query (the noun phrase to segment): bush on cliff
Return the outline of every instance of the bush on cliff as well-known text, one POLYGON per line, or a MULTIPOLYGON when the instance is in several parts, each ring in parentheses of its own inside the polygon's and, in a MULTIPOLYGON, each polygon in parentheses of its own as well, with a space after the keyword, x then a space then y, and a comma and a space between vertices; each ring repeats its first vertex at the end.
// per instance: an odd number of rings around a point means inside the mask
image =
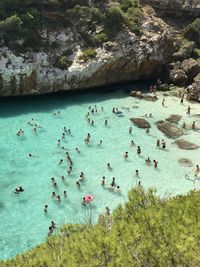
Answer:
POLYGON ((200 258, 199 254, 200 244, 200 222, 199 218, 200 210, 200 191, 192 191, 187 195, 179 195, 171 199, 157 197, 152 189, 145 192, 142 187, 136 187, 129 192, 128 197, 128 201, 125 205, 121 205, 116 209, 110 217, 102 215, 97 225, 66 225, 62 227, 61 232, 49 238, 47 242, 24 254, 18 256, 13 260, 0 263, 1 267, 11 266, 20 267, 31 267, 46 266, 50 267, 77 266, 155 266, 200 266, 200 258))
POLYGON ((195 42, 197 47, 200 48, 200 18, 198 18, 195 20, 184 29, 184 36, 190 40, 194 41, 195 42))
POLYGON ((82 53, 79 58, 85 62, 86 62, 91 59, 94 59, 95 58, 97 54, 96 50, 92 48, 90 48, 83 50, 82 53))

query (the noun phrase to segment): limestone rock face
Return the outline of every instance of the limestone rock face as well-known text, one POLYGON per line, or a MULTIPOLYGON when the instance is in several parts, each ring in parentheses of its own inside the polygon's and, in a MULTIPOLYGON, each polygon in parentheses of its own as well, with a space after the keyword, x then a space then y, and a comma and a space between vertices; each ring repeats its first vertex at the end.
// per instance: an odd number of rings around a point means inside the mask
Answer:
POLYGON ((181 137, 179 136, 183 135, 183 131, 173 124, 172 123, 160 122, 162 123, 157 123, 157 128, 167 136, 167 137, 175 139, 176 138, 181 137))
POLYGON ((130 119, 133 123, 133 124, 139 128, 145 128, 143 129, 150 128, 151 127, 150 123, 146 120, 142 118, 132 118, 130 119))
POLYGON ((187 141, 183 139, 177 139, 175 142, 179 148, 187 150, 193 150, 198 149, 199 146, 193 143, 187 141))
POLYGON ((41 94, 63 90, 71 90, 91 88, 112 84, 121 83, 158 76, 164 66, 175 51, 174 39, 176 38, 176 34, 173 28, 160 19, 153 16, 144 15, 141 27, 142 34, 138 36, 125 28, 119 33, 113 41, 104 43, 96 49, 96 57, 85 62, 80 57, 83 45, 82 40, 78 34, 69 28, 56 31, 48 31, 44 29, 40 34, 45 41, 49 44, 55 44, 54 48, 50 51, 15 53, 4 46, 0 48, 0 96, 41 94), (61 69, 55 64, 57 60, 67 49, 71 49, 72 52, 69 58, 70 65, 65 68, 61 69))
POLYGON ((194 18, 200 16, 200 4, 199 0, 141 0, 142 3, 150 5, 155 8, 155 9, 160 15, 165 16, 182 17, 186 16, 194 18))

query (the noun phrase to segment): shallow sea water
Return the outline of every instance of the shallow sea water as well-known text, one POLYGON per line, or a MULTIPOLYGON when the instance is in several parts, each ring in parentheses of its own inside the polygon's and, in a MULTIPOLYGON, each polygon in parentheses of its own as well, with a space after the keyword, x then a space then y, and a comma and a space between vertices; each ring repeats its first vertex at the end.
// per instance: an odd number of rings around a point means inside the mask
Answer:
MULTIPOLYGON (((191 177, 195 165, 199 164, 200 156, 199 149, 191 151, 181 150, 169 139, 160 132, 155 125, 156 121, 165 119, 172 114, 178 114, 183 115, 180 125, 184 121, 191 125, 193 119, 200 128, 200 116, 194 118, 193 114, 200 114, 200 104, 192 104, 191 116, 186 115, 187 101, 183 105, 179 105, 179 99, 175 97, 166 97, 166 107, 161 106, 162 96, 155 102, 149 102, 130 97, 123 90, 103 94, 97 93, 75 94, 64 94, 52 96, 1 101, 0 110, 0 227, 0 259, 5 259, 27 250, 44 241, 47 236, 49 225, 53 219, 59 227, 64 223, 84 223, 88 213, 80 203, 84 195, 91 194, 94 198, 92 207, 95 223, 99 214, 105 212, 106 205, 112 210, 120 203, 126 201, 128 190, 140 181, 145 188, 155 187, 159 195, 187 193, 190 189, 199 188, 199 182, 194 183, 185 179, 186 173, 191 177), (140 117, 147 113, 152 113, 154 118, 147 118, 152 127, 149 135, 143 130, 133 126, 129 119, 133 117, 140 117), (72 136, 68 135, 61 142, 61 146, 66 147, 74 163, 72 175, 67 175, 68 164, 63 150, 57 146, 57 140, 61 137, 64 126, 72 131, 72 136), (87 107, 97 105, 98 113, 89 117, 94 120, 95 126, 88 125, 85 115, 89 111, 87 107), (113 176, 116 178, 116 182, 121 188, 121 194, 111 192, 108 188, 113 176), (158 169, 146 165, 144 160, 148 157, 159 160, 158 169), (193 167, 183 167, 178 162, 178 158, 187 158, 193 161, 193 167), (165 139, 168 147, 165 151, 156 148, 156 139, 165 139), (28 123, 32 118, 43 127, 35 133, 28 123), (81 171, 86 175, 79 191, 75 183, 78 179, 81 171), (112 114, 112 107, 116 107, 123 112, 124 118, 112 114), (51 194, 53 190, 61 196, 61 204, 51 198, 51 194), (17 195, 12 192, 16 186, 23 186, 24 192, 17 195), (86 145, 84 141, 88 132, 91 134, 91 145, 86 145), (55 177, 58 186, 56 190, 52 187, 51 177, 55 177), (16 133, 21 127, 25 133, 23 137, 17 137, 16 133), (136 153, 137 145, 141 146, 142 154, 139 158, 136 153), (101 186, 102 176, 106 176, 106 189, 101 186), (128 150, 130 159, 124 160, 123 155, 128 150), (108 170, 106 164, 110 161, 113 171, 108 170), (47 203, 49 212, 45 215, 43 210, 47 203), (51 114, 60 110, 62 115, 55 116, 51 114), (130 126, 134 127, 131 136, 128 132, 130 126), (67 191, 67 199, 63 198, 63 190, 67 191), (29 152, 38 157, 34 158, 28 157, 29 152), (108 119, 108 126, 104 126, 104 119, 108 119), (138 168, 140 176, 136 178, 135 173, 138 168), (75 151, 75 147, 79 147, 80 155, 75 151), (135 142, 136 146, 130 146, 131 140, 135 142), (59 165, 60 159, 64 159, 64 163, 59 165), (102 146, 97 145, 102 138, 102 146), (60 178, 64 174, 65 182, 60 178), (103 105, 104 111, 100 111, 103 105)), ((185 130, 184 139, 200 146, 200 131, 185 130)))

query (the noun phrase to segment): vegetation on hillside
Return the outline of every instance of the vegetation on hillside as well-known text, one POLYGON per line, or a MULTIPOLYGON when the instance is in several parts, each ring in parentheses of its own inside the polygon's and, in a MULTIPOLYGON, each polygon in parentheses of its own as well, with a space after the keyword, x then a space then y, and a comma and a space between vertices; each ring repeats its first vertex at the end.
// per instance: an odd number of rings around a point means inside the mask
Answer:
POLYGON ((187 196, 179 195, 171 199, 161 198, 157 197, 154 191, 150 189, 146 193, 140 185, 130 191, 128 196, 129 200, 124 206, 120 205, 111 216, 101 215, 98 225, 66 225, 62 228, 60 233, 49 238, 46 243, 10 261, 0 263, 0 266, 31 267, 46 266, 50 267, 73 266, 155 266, 200 266, 200 192, 196 191, 191 191, 187 196))
POLYGON ((130 30, 138 34, 140 33, 140 27, 141 9, 138 0, 118 0, 114 1, 100 0, 33 0, 0 0, 0 30, 1 36, 7 46, 15 48, 20 45, 19 40, 23 40, 22 45, 23 48, 30 48, 37 50, 46 45, 46 44, 39 33, 43 28, 54 29, 69 27, 77 29, 76 30, 84 41, 85 48, 98 46, 109 39, 112 39, 122 28, 126 27, 130 30), (98 32, 95 31, 98 25, 102 29, 98 32))
POLYGON ((198 18, 195 20, 184 29, 184 36, 190 40, 194 41, 197 47, 200 48, 200 18, 198 18))

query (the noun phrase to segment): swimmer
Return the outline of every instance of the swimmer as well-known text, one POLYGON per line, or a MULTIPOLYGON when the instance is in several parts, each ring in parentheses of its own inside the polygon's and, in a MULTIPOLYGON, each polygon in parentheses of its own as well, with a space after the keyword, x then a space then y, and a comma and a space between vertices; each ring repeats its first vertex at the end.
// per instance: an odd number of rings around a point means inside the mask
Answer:
POLYGON ((67 128, 65 126, 63 129, 66 134, 67 132, 67 128))
POLYGON ((87 119, 88 124, 90 124, 90 118, 87 119))
POLYGON ((45 215, 46 214, 48 210, 48 205, 45 205, 44 210, 45 215))
POLYGON ((72 130, 68 129, 68 134, 71 135, 71 131, 72 130))
POLYGON ((180 104, 183 104, 184 96, 183 94, 181 97, 180 104))
POLYGON ((149 134, 150 132, 150 128, 148 126, 146 129, 146 133, 149 134))
POLYGON ((117 186, 116 189, 116 191, 117 193, 121 192, 120 187, 121 186, 117 186))
POLYGON ((67 199, 67 194, 66 189, 63 193, 65 199, 66 197, 67 199))
POLYGON ((187 123, 183 122, 182 127, 184 129, 186 129, 186 124, 187 123))
POLYGON ((28 156, 30 157, 34 157, 30 152, 28 156))
POLYGON ((162 149, 165 149, 166 147, 166 143, 163 139, 162 141, 162 149))
POLYGON ((141 153, 141 149, 139 145, 137 148, 137 154, 140 155, 141 153))
POLYGON ((187 112, 186 114, 190 115, 191 111, 191 107, 189 106, 188 105, 187 112))
POLYGON ((108 120, 106 118, 104 125, 107 126, 108 124, 108 120))
POLYGON ((101 182, 102 187, 103 185, 104 187, 106 182, 105 179, 106 179, 104 175, 101 182))
POLYGON ((57 141, 57 146, 61 146, 60 145, 61 142, 59 138, 57 141))
POLYGON ((200 169, 199 165, 196 165, 195 172, 195 177, 199 174, 200 170, 200 169))
POLYGON ((101 139, 98 145, 100 146, 102 144, 102 140, 101 139))
POLYGON ((61 176, 62 181, 66 180, 65 179, 65 177, 63 176, 61 176))
POLYGON ((35 128, 34 126, 33 130, 36 134, 37 131, 36 126, 35 128))
POLYGON ((113 106, 112 113, 115 113, 115 108, 113 106))
POLYGON ((53 229, 50 225, 48 235, 49 237, 52 233, 53 235, 53 229))
POLYGON ((128 159, 129 155, 128 156, 128 152, 125 152, 124 157, 125 160, 128 159))
POLYGON ((85 197, 83 197, 81 204, 84 205, 86 205, 85 197))
POLYGON ((57 228, 55 222, 53 221, 51 221, 51 225, 52 229, 56 229, 57 228))
POLYGON ((62 133, 62 139, 65 139, 65 133, 62 133))
POLYGON ((159 146, 160 148, 160 140, 158 139, 156 144, 158 148, 159 146))
POLYGON ((149 116, 150 117, 152 118, 152 116, 153 118, 152 113, 150 113, 149 116))
POLYGON ((112 170, 112 168, 110 164, 111 163, 107 163, 107 168, 110 170, 112 170))
POLYGON ((76 147, 75 149, 77 153, 80 153, 80 150, 76 147))
POLYGON ((158 161, 154 160, 153 159, 154 164, 154 168, 157 168, 158 165, 158 161))
POLYGON ((57 197, 57 201, 60 202, 61 202, 61 198, 59 194, 57 197))
POLYGON ((54 181, 55 183, 55 178, 53 176, 51 179, 52 184, 54 181))
POLYGON ((102 106, 101 109, 102 113, 104 110, 104 108, 102 106))
POLYGON ((94 121, 92 119, 91 123, 92 127, 94 125, 94 121))
POLYGON ((52 192, 52 198, 56 197, 56 193, 54 192, 52 192))
POLYGON ((132 127, 130 127, 129 130, 129 134, 133 133, 132 132, 132 127))
POLYGON ((18 187, 16 187, 14 191, 14 193, 19 193, 24 191, 24 189, 20 186, 18 187))
POLYGON ((55 182, 51 185, 53 185, 53 187, 57 188, 57 183, 55 182))
POLYGON ((80 185, 79 181, 76 181, 76 186, 77 184, 78 189, 80 189, 80 185))
POLYGON ((105 212, 106 216, 110 216, 110 210, 107 206, 106 209, 106 214, 105 212))
POLYGON ((165 104, 165 98, 163 98, 162 101, 162 105, 164 108, 165 104))
POLYGON ((131 146, 134 146, 135 145, 133 140, 131 140, 131 146))
POLYGON ((147 165, 150 165, 151 163, 151 161, 149 157, 145 160, 147 165))
POLYGON ((135 176, 139 177, 137 176, 139 176, 139 171, 137 169, 135 172, 135 176))
POLYGON ((63 163, 63 159, 62 159, 59 161, 59 165, 61 165, 63 163))
POLYGON ((192 123, 192 128, 193 130, 196 129, 196 125, 194 120, 192 123))
POLYGON ((114 178, 113 176, 111 185, 112 187, 116 186, 115 180, 115 176, 114 178))

